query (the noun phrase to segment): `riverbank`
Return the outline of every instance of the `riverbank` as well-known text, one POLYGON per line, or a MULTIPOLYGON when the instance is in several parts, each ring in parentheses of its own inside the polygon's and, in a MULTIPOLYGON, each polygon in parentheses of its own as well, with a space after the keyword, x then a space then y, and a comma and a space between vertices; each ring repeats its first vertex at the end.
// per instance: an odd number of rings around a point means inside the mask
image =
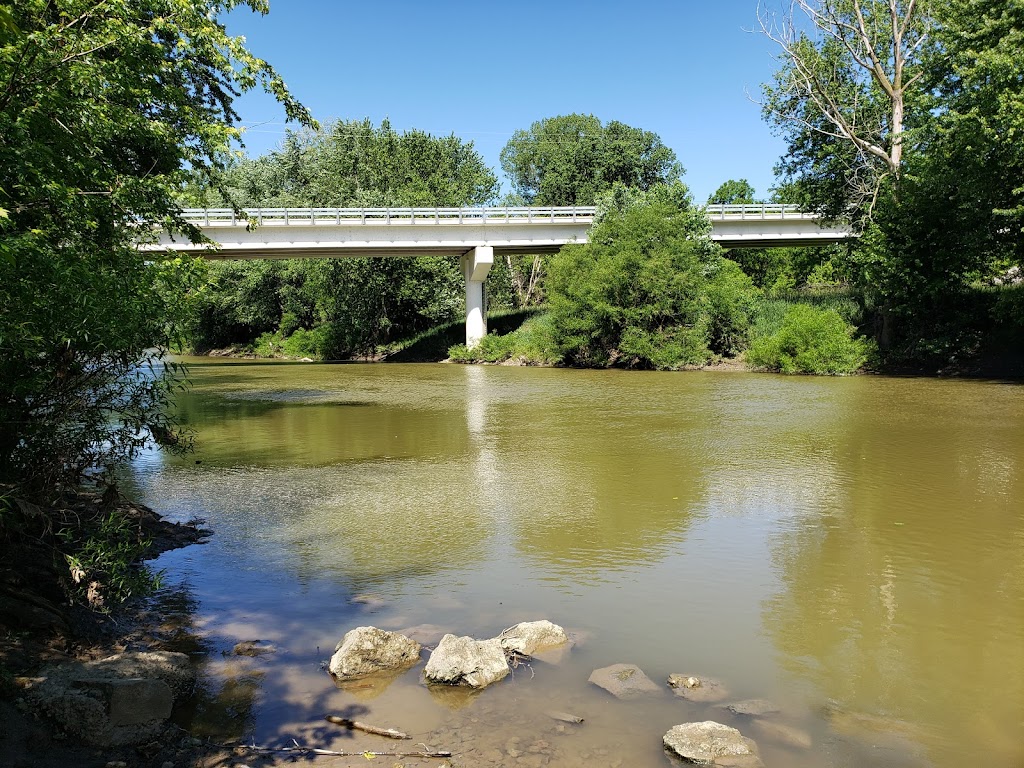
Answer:
POLYGON ((211 533, 196 522, 171 523, 148 507, 122 498, 112 486, 104 492, 83 492, 65 497, 47 509, 14 498, 0 520, 0 537, 6 553, 0 565, 0 723, 0 764, 13 767, 56 768, 65 766, 150 765, 202 765, 212 751, 169 724, 162 735, 139 745, 102 748, 87 745, 64 732, 61 723, 44 717, 29 702, 31 685, 56 668, 95 662, 118 654, 162 650, 161 629, 171 617, 154 609, 147 597, 134 596, 122 603, 111 604, 112 595, 120 585, 93 581, 82 586, 78 581, 88 577, 77 559, 67 553, 69 542, 86 542, 85 551, 109 532, 109 521, 116 520, 122 540, 118 547, 127 552, 126 540, 137 542, 139 558, 129 564, 133 574, 118 573, 117 579, 135 579, 138 584, 154 579, 145 563, 166 552, 203 542, 211 533))

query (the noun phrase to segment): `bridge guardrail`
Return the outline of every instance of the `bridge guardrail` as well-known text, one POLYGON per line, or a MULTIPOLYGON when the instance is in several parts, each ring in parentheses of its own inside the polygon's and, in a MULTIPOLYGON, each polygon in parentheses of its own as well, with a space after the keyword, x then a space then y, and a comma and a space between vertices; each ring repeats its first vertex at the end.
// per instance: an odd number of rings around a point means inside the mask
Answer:
MULTIPOLYGON (((597 208, 590 206, 538 207, 516 207, 496 207, 332 208, 311 207, 303 208, 245 208, 243 218, 230 208, 208 209, 185 209, 182 214, 185 220, 201 226, 227 226, 244 224, 253 219, 260 225, 323 225, 348 223, 373 224, 396 222, 414 224, 418 223, 473 224, 515 222, 592 223, 597 208)), ((752 205, 711 205, 704 207, 711 220, 799 218, 813 217, 813 214, 802 213, 797 205, 756 204, 752 205)))
MULTIPOLYGON (((352 223, 373 224, 398 222, 407 223, 442 223, 449 224, 519 222, 591 222, 595 213, 595 207, 499 207, 375 208, 244 208, 245 216, 261 225, 266 224, 282 225, 303 224, 307 225, 352 223)), ((245 223, 246 219, 238 216, 233 209, 185 209, 182 216, 186 221, 203 226, 233 225, 245 223)))

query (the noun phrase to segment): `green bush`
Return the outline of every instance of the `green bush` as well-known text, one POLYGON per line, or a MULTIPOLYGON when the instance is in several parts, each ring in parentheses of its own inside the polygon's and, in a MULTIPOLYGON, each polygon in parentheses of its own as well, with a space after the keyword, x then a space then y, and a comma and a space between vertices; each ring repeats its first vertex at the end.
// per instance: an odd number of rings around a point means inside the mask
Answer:
POLYGON ((63 544, 63 555, 70 577, 69 592, 73 598, 98 608, 109 608, 108 602, 119 603, 133 596, 148 594, 160 586, 160 576, 141 566, 140 562, 149 549, 152 542, 141 535, 137 523, 120 510, 114 510, 98 519, 87 529, 68 527, 57 531, 57 537, 63 544))
POLYGON ((870 348, 866 341, 854 337, 856 329, 833 309, 821 309, 804 304, 794 304, 787 306, 776 330, 754 337, 747 354, 747 361, 755 367, 787 373, 824 374, 847 374, 856 371, 867 361, 870 348))
POLYGON ((997 324, 1008 327, 1024 329, 1024 285, 1018 285, 999 289, 991 311, 993 318, 997 324))
POLYGON ((642 194, 623 193, 604 202, 601 219, 592 229, 586 245, 567 245, 550 261, 548 281, 553 335, 566 362, 579 366, 671 369, 704 364, 713 357, 712 339, 718 347, 731 347, 742 332, 726 327, 744 301, 733 301, 741 284, 751 291, 753 287, 723 260, 719 249, 709 238, 710 225, 702 212, 690 206, 684 186, 679 185, 642 194))
POLYGON ((760 295, 752 281, 734 261, 723 259, 720 269, 712 276, 707 288, 707 296, 709 317, 708 344, 711 351, 719 355, 734 356, 743 350, 747 345, 750 331, 760 295))
POLYGON ((529 365, 555 365, 561 360, 555 341, 554 334, 549 314, 533 316, 515 330, 505 335, 489 334, 482 339, 479 345, 471 349, 463 344, 454 345, 449 350, 449 358, 454 362, 468 363, 481 362, 497 363, 512 360, 529 365))

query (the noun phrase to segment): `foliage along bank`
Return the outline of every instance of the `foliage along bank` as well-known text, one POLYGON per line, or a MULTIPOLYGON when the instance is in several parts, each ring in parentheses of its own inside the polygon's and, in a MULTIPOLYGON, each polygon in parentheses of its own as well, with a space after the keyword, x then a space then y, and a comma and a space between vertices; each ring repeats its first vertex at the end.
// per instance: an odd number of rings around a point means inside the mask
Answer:
POLYGON ((278 98, 289 119, 311 124, 309 113, 293 99, 272 66, 247 51, 243 39, 229 36, 218 19, 240 5, 265 14, 265 0, 104 0, 25 0, 0 7, 0 248, 0 551, 17 552, 27 540, 41 540, 71 594, 81 598, 79 587, 123 594, 137 587, 119 566, 135 559, 142 546, 126 519, 109 500, 81 515, 74 499, 85 482, 105 482, 110 470, 155 439, 171 447, 188 441, 176 432, 169 401, 181 380, 161 355, 178 340, 189 309, 183 298, 199 287, 192 261, 145 259, 136 247, 140 232, 163 225, 197 236, 179 217, 178 195, 187 178, 208 175, 225 164, 233 141, 240 136, 232 103, 237 94, 260 86, 278 98))
POLYGON ((867 360, 871 344, 856 337, 856 327, 833 309, 794 303, 779 317, 770 312, 780 301, 771 302, 735 262, 725 257, 721 248, 710 239, 710 224, 702 208, 694 206, 685 185, 678 182, 639 192, 618 184, 598 199, 598 215, 587 244, 567 246, 551 259, 547 284, 549 303, 547 314, 529 319, 519 330, 505 336, 487 335, 476 350, 458 344, 450 350, 450 357, 458 362, 512 360, 533 364, 676 370, 736 357, 751 347, 748 361, 758 368, 785 372, 839 374, 857 371, 867 360))

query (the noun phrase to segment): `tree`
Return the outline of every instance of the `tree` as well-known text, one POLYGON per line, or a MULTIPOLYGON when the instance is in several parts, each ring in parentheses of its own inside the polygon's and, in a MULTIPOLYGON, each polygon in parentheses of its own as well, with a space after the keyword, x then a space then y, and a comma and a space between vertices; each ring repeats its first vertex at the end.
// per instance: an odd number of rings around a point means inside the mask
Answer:
POLYGON ((516 191, 527 204, 548 206, 593 205, 599 193, 608 189, 616 182, 643 190, 679 179, 683 172, 673 151, 664 145, 656 134, 613 121, 604 125, 593 115, 571 114, 538 120, 527 130, 517 130, 501 152, 501 165, 516 191))
POLYGON ((438 137, 415 129, 398 134, 385 119, 378 128, 368 120, 338 120, 320 127, 288 132, 280 147, 261 157, 240 159, 209 183, 199 180, 186 193, 191 203, 213 205, 331 207, 390 205, 394 207, 480 205, 493 201, 499 189, 498 180, 471 143, 451 135, 438 137))
MULTIPOLYGON (((189 341, 198 350, 254 341, 263 334, 289 335, 299 329, 316 332, 315 349, 302 352, 333 358, 373 352, 378 345, 452 319, 464 302, 460 268, 455 258, 421 257, 414 259, 377 259, 285 260, 269 265, 251 262, 213 264, 209 288, 196 309, 189 341), (253 301, 254 286, 264 301, 253 301)), ((386 120, 378 128, 368 121, 336 121, 321 128, 290 132, 280 147, 263 157, 239 160, 213 179, 191 183, 184 196, 195 205, 286 206, 448 206, 479 205, 492 201, 499 183, 472 144, 452 135, 438 137, 416 130, 397 133, 386 120)))
POLYGON ((566 245, 551 262, 549 284, 552 328, 561 353, 569 364, 590 367, 612 366, 667 369, 706 363, 714 353, 733 353, 741 343, 752 310, 755 293, 750 282, 737 265, 721 257, 720 250, 710 239, 710 224, 700 209, 693 207, 684 184, 654 187, 645 194, 619 184, 599 199, 598 216, 586 245, 566 245))
POLYGON ((978 347, 990 321, 986 301, 971 285, 1022 259, 1024 226, 1024 152, 1019 137, 1024 130, 1024 4, 1019 0, 954 0, 943 4, 904 0, 868 4, 863 0, 797 0, 820 33, 815 41, 790 26, 770 30, 783 47, 783 63, 774 85, 766 88, 765 114, 784 130, 791 151, 779 166, 807 204, 833 215, 850 215, 864 233, 851 248, 847 263, 867 305, 876 307, 878 340, 883 350, 921 362, 946 364, 950 357, 978 347))
POLYGON ((731 205, 752 204, 756 202, 756 192, 746 179, 727 180, 708 199, 708 205, 731 205))
POLYGON ((202 174, 223 166, 231 142, 239 137, 231 102, 238 93, 261 85, 278 97, 290 119, 309 123, 308 113, 293 99, 272 67, 247 51, 241 38, 230 37, 217 19, 236 6, 267 13, 265 0, 21 0, 0 21, 0 205, 9 216, 0 223, 0 480, 25 492, 48 497, 76 485, 84 473, 129 457, 153 435, 171 443, 176 440, 165 406, 173 380, 161 374, 160 351, 171 342, 180 307, 177 300, 191 285, 190 261, 147 262, 136 250, 136 239, 165 221, 197 237, 178 217, 177 194, 187 168, 202 174))
POLYGON ((929 0, 795 0, 793 7, 803 15, 774 16, 764 12, 759 17, 762 31, 781 47, 781 65, 772 84, 764 86, 764 112, 789 141, 789 153, 779 166, 782 172, 808 186, 815 203, 823 211, 836 217, 866 207, 870 212, 886 180, 898 181, 903 171, 908 123, 907 109, 922 91, 924 46, 934 26, 929 0))

